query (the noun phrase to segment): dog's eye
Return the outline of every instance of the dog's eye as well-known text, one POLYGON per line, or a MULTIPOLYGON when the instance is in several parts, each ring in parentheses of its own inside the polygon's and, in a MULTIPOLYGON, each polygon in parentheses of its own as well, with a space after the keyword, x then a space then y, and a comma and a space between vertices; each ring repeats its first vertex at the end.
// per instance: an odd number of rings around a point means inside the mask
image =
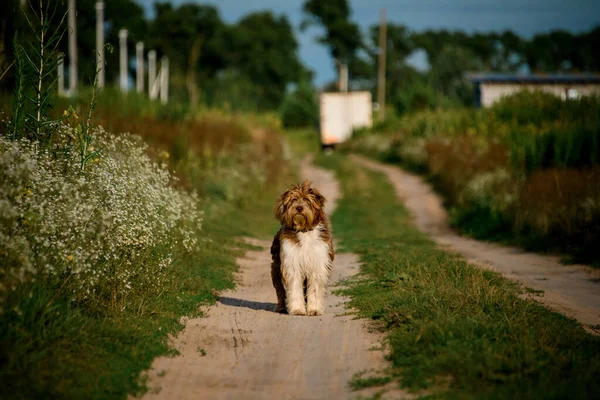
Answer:
POLYGON ((291 199, 291 203, 293 203, 297 201, 297 199, 293 198, 295 199, 291 199))

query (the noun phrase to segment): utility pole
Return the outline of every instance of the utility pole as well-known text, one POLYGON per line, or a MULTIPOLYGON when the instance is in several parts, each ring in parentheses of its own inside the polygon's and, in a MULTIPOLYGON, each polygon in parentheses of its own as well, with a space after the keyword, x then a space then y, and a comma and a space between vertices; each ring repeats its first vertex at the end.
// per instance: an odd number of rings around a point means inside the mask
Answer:
POLYGON ((387 34, 386 11, 385 9, 381 9, 381 21, 379 31, 379 50, 378 81, 378 94, 379 114, 379 118, 382 122, 385 118, 386 73, 386 63, 387 41, 387 34))
POLYGON ((77 46, 76 39, 77 35, 76 28, 76 7, 75 0, 68 0, 68 20, 69 34, 68 39, 69 61, 69 79, 70 83, 69 92, 70 96, 75 95, 77 91, 78 73, 78 67, 77 46))
POLYGON ((103 88, 105 85, 105 72, 104 49, 104 2, 100 0, 96 2, 96 55, 97 63, 96 68, 98 75, 98 79, 97 84, 98 88, 103 88))

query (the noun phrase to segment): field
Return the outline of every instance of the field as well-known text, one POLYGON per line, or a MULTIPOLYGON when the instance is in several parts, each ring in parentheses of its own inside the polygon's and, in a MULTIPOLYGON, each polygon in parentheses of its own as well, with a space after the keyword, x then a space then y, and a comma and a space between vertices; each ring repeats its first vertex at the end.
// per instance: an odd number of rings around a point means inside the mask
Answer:
POLYGON ((600 239, 600 100, 596 97, 565 101, 548 94, 523 92, 505 99, 488 110, 457 109, 426 111, 388 120, 369 131, 357 132, 354 139, 344 146, 346 150, 360 152, 384 161, 399 164, 411 170, 426 174, 446 200, 454 227, 473 237, 516 244, 535 251, 561 253, 565 261, 598 264, 600 257, 596 244, 600 239))

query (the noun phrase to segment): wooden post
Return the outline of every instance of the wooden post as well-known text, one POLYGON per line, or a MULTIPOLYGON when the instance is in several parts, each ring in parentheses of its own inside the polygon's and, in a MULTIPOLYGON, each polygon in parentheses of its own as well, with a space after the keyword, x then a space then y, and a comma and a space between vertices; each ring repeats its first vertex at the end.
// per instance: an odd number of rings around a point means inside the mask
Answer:
POLYGON ((120 53, 120 79, 119 79, 121 91, 126 92, 128 91, 128 63, 127 44, 127 40, 128 32, 126 29, 122 29, 119 31, 120 53))
POLYGON ((136 89, 137 93, 143 93, 144 89, 144 77, 145 73, 144 68, 144 42, 137 42, 136 45, 136 89))
POLYGON ((340 63, 339 83, 339 87, 341 92, 347 92, 348 90, 348 68, 347 64, 343 63, 341 65, 340 63))
POLYGON ((68 40, 69 62, 69 79, 70 83, 69 92, 70 96, 75 95, 77 91, 78 73, 78 61, 76 37, 77 37, 76 24, 76 5, 75 0, 68 0, 68 23, 69 33, 68 40))
POLYGON ((381 9, 381 21, 379 31, 379 43, 378 88, 378 92, 379 118, 382 122, 385 118, 386 73, 386 62, 387 40, 386 9, 381 9))
POLYGON ((156 51, 152 50, 148 52, 148 84, 149 98, 154 101, 158 96, 159 89, 157 76, 156 71, 156 51))
POLYGON ((97 62, 96 69, 98 74, 98 78, 97 83, 98 88, 103 88, 105 85, 105 71, 104 48, 104 1, 97 1, 96 4, 96 58, 97 62))
POLYGON ((169 59, 165 56, 161 59, 160 82, 160 99, 163 104, 167 104, 168 100, 169 88, 169 59))

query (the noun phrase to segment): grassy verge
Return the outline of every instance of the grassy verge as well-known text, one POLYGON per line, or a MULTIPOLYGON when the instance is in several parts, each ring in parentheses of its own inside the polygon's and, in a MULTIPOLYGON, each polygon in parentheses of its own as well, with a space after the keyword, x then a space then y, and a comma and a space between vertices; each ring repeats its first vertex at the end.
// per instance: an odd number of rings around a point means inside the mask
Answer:
POLYGON ((387 332, 392 366, 380 379, 357 379, 352 383, 355 388, 384 382, 391 378, 413 391, 437 398, 590 398, 596 396, 600 388, 600 360, 597 356, 600 350, 600 338, 587 334, 580 325, 533 302, 521 299, 519 288, 497 274, 473 267, 454 255, 438 249, 432 241, 414 227, 406 211, 396 199, 393 189, 383 175, 361 170, 343 156, 320 157, 319 164, 335 170, 345 193, 331 221, 343 250, 359 253, 363 264, 359 275, 340 291, 351 297, 350 306, 356 308, 359 316, 374 320, 387 332))
MULTIPOLYGON (((124 398, 129 394, 139 394, 145 391, 144 382, 139 381, 140 373, 150 367, 154 357, 173 353, 168 346, 168 334, 176 334, 184 327, 178 322, 182 316, 199 316, 199 306, 215 303, 219 291, 233 287, 233 274, 236 269, 235 260, 245 247, 236 239, 243 236, 267 237, 276 229, 276 222, 272 217, 272 202, 284 183, 282 178, 292 173, 278 148, 282 145, 273 132, 266 131, 256 138, 242 123, 218 116, 187 117, 179 119, 162 118, 136 110, 121 114, 110 110, 100 103, 98 110, 98 121, 117 135, 128 131, 139 135, 152 146, 145 151, 153 160, 164 164, 178 176, 177 190, 188 191, 192 190, 198 194, 198 209, 204 213, 202 225, 195 228, 197 243, 191 251, 180 245, 160 247, 176 240, 173 231, 161 238, 157 246, 143 250, 137 259, 123 253, 118 261, 123 264, 130 260, 136 269, 143 270, 146 261, 167 257, 173 261, 163 272, 160 289, 134 291, 122 296, 115 307, 108 296, 97 295, 93 302, 84 298, 75 299, 67 288, 78 278, 65 273, 59 276, 37 275, 35 281, 20 286, 10 295, 0 315, 0 386, 3 398, 27 399, 37 398, 102 399, 124 398)), ((82 194, 86 196, 97 192, 92 188, 82 194)), ((120 189, 127 191, 130 186, 123 183, 120 189)), ((138 171, 131 171, 123 176, 134 176, 138 171)), ((85 248, 87 244, 77 242, 77 246, 85 248)), ((25 232, 22 220, 18 226, 25 232)), ((47 224, 46 220, 40 219, 40 224, 47 224)), ((156 208, 157 216, 163 211, 156 208)))
POLYGON ((158 356, 172 353, 167 344, 167 334, 176 334, 183 326, 178 322, 181 316, 199 316, 199 306, 215 303, 218 291, 233 287, 233 273, 236 269, 235 258, 240 254, 239 245, 235 240, 236 235, 261 235, 248 228, 264 225, 270 226, 271 208, 262 206, 266 202, 257 200, 242 208, 227 205, 206 218, 196 253, 180 258, 176 256, 169 275, 171 284, 157 296, 140 296, 126 306, 120 313, 93 313, 84 308, 75 306, 62 296, 54 300, 50 308, 46 306, 54 297, 53 288, 47 288, 42 293, 38 285, 34 297, 21 304, 22 315, 3 315, 0 327, 2 339, 1 352, 4 356, 0 378, 4 398, 51 398, 92 399, 125 398, 127 393, 140 393, 144 391, 144 383, 137 380, 140 372, 150 367, 153 359, 158 356))

